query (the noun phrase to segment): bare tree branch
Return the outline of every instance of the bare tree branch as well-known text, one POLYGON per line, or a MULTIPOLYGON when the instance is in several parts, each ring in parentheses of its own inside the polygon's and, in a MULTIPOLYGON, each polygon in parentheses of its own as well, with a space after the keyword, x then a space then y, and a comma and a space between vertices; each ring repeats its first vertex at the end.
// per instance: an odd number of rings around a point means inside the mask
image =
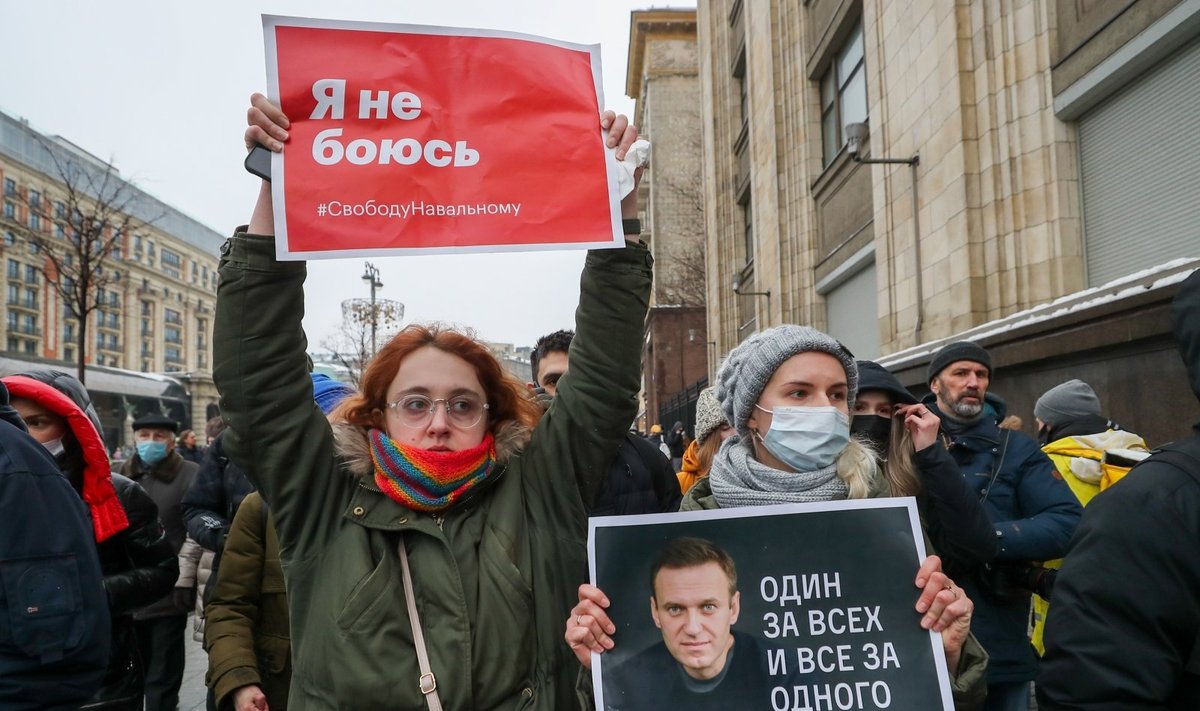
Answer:
POLYGON ((705 306, 707 296, 706 282, 705 245, 703 235, 697 235, 687 238, 675 237, 676 242, 662 249, 665 253, 658 259, 669 267, 662 270, 663 274, 660 278, 660 286, 668 303, 684 306, 705 306))
POLYGON ((320 347, 327 352, 334 361, 347 369, 354 386, 358 388, 363 371, 375 353, 375 346, 371 343, 372 317, 373 312, 378 344, 386 343, 399 328, 404 316, 404 305, 400 302, 386 299, 378 300, 373 304, 367 299, 351 299, 342 302, 342 321, 340 329, 336 333, 321 340, 320 347))
MULTIPOLYGON (((655 173, 652 165, 654 200, 668 207, 671 233, 668 239, 660 239, 655 251, 656 267, 656 292, 663 303, 684 306, 705 306, 707 298, 705 263, 704 208, 703 191, 695 176, 685 163, 677 161, 663 166, 655 173)), ((696 133, 682 139, 683 154, 697 156, 703 155, 700 135, 696 133)))
POLYGON ((144 222, 134 217, 138 192, 132 183, 121 177, 111 161, 95 164, 81 157, 76 157, 38 137, 38 141, 52 160, 62 200, 46 195, 40 204, 30 206, 51 229, 30 229, 28 236, 31 250, 43 259, 38 266, 47 284, 57 292, 71 317, 77 321, 76 346, 77 378, 85 383, 87 325, 94 313, 110 307, 117 308, 116 304, 103 299, 108 289, 120 283, 123 273, 112 264, 119 257, 124 238, 133 231, 153 224, 161 215, 144 222))

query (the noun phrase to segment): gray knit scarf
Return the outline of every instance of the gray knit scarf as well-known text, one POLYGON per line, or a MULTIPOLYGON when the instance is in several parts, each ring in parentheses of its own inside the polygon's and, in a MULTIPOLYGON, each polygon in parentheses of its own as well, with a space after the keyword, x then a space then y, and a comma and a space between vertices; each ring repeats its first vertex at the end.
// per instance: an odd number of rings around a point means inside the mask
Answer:
POLYGON ((711 466, 709 476, 712 493, 721 508, 789 503, 805 503, 847 499, 849 492, 847 484, 837 475, 836 464, 813 472, 787 472, 768 467, 753 458, 752 447, 737 436, 728 439, 719 450, 711 466))

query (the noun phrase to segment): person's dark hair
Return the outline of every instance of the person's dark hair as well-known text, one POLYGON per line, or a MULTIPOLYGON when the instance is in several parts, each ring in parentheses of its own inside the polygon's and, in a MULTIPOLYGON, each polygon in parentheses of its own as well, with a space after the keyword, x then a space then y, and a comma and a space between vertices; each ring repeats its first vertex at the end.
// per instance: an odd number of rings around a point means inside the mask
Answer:
POLYGON ((650 570, 650 582, 652 595, 656 595, 655 583, 658 573, 663 569, 682 569, 702 566, 711 562, 718 564, 729 581, 729 592, 731 596, 737 591, 737 576, 735 562, 728 553, 710 541, 694 537, 681 537, 669 541, 659 553, 650 570))
POLYGON ((572 341, 575 335, 574 330, 559 330, 543 336, 536 342, 530 357, 532 378, 536 385, 540 385, 538 378, 538 363, 546 354, 557 352, 568 353, 572 341))

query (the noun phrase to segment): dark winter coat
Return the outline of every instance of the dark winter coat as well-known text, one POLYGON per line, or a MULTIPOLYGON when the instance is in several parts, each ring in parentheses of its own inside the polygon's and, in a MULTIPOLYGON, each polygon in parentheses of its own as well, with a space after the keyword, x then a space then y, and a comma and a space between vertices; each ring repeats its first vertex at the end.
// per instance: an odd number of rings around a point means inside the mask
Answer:
POLYGON ((532 434, 511 423, 497 431, 498 469, 474 495, 436 516, 406 509, 375 486, 366 430, 342 424, 336 446, 329 422, 313 402, 302 328, 304 263, 276 261, 274 238, 239 234, 223 245, 214 339, 214 377, 222 395, 222 411, 229 424, 226 449, 256 483, 274 518, 280 543, 292 621, 293 681, 288 702, 292 709, 375 708, 424 708, 396 546, 404 544, 413 572, 415 598, 441 700, 446 711, 552 710, 572 708, 578 663, 562 638, 564 624, 586 574, 587 509, 594 503, 614 452, 636 412, 642 333, 648 302, 651 258, 644 246, 592 251, 587 257, 581 281, 576 334, 570 350, 571 372, 532 434))
POLYGON ((668 446, 671 458, 681 458, 687 446, 685 439, 685 434, 682 428, 682 422, 676 422, 670 431, 665 434, 664 441, 668 446))
POLYGON ((966 485, 957 465, 942 446, 936 444, 914 453, 913 462, 919 473, 921 485, 917 498, 918 510, 934 551, 942 558, 944 571, 953 579, 965 577, 995 558, 999 550, 999 542, 994 529, 975 492, 966 485))
POLYGON ((219 708, 232 701, 232 693, 242 686, 253 684, 261 687, 272 711, 286 711, 291 673, 289 617, 278 541, 272 520, 260 496, 256 493, 247 496, 235 517, 226 542, 224 572, 214 586, 206 610, 207 621, 205 643, 209 666, 207 685, 213 690, 219 708))
POLYGON ((103 687, 83 709, 139 709, 144 692, 143 661, 141 657, 133 620, 135 611, 171 593, 179 573, 178 559, 164 535, 155 503, 138 484, 120 474, 112 474, 117 494, 129 517, 129 529, 97 545, 104 574, 104 583, 112 616, 112 662, 103 687))
POLYGON ((7 388, 0 383, 0 562, 0 662, 0 708, 15 711, 78 709, 101 684, 109 661, 110 623, 91 523, 85 506, 42 445, 28 435, 16 411, 10 407, 7 388), (43 585, 17 585, 17 581, 33 578, 49 582, 43 585))
MULTIPOLYGON (((971 425, 959 426, 937 408, 936 399, 930 395, 924 402, 942 419, 944 442, 971 490, 983 501, 983 507, 992 524, 999 547, 993 566, 1020 565, 1062 557, 1082 513, 1082 507, 1035 441, 1022 433, 999 429, 995 420, 984 416, 971 425)), ((981 576, 966 576, 957 581, 976 604, 971 628, 990 655, 988 684, 1031 681, 1037 670, 1036 657, 1027 637, 1029 594, 1000 599, 981 576)))
POLYGON ((590 512, 589 516, 629 515, 677 511, 682 497, 671 463, 659 450, 637 434, 627 432, 610 467, 598 500, 590 512))
MULTIPOLYGON (((1095 497, 1088 506, 1057 579, 1045 629, 1046 650, 1037 684, 1039 708, 1045 711, 1179 711, 1200 709, 1200 545, 1200 426, 1195 425, 1192 436, 1162 449, 1188 449, 1192 459, 1176 453, 1155 454, 1138 464, 1120 481, 1095 497)), ((1173 305, 1174 330, 1195 395, 1200 398, 1200 274, 1197 270, 1186 280, 1173 305)))
POLYGON ((205 455, 205 451, 203 448, 196 446, 190 448, 178 445, 177 450, 182 457, 187 461, 195 463, 199 466, 203 462, 205 455))
POLYGON ((184 494, 181 505, 187 533, 204 548, 214 552, 210 580, 215 580, 219 574, 224 545, 234 516, 245 497, 254 490, 253 485, 240 468, 228 458, 224 446, 224 432, 207 448, 204 459, 191 485, 184 494))
MULTIPOLYGON (((122 473, 140 485, 158 507, 159 518, 165 531, 165 536, 175 556, 181 551, 186 535, 180 504, 184 493, 194 478, 198 468, 196 464, 186 461, 177 452, 172 451, 161 461, 149 469, 136 454, 123 465, 122 473)), ((176 615, 187 615, 191 610, 191 605, 181 608, 170 590, 164 596, 133 613, 136 621, 176 615)), ((181 585, 178 576, 172 587, 181 585)))
POLYGON ((209 446, 193 482, 184 495, 181 504, 187 533, 203 547, 218 552, 222 550, 234 516, 245 497, 254 490, 253 484, 237 464, 231 460, 225 450, 223 432, 209 446))
POLYGON ((110 503, 119 507, 122 524, 102 533, 97 528, 95 548, 98 553, 111 622, 110 664, 101 687, 82 709, 139 709, 144 691, 143 668, 131 615, 137 609, 171 592, 178 574, 176 553, 165 539, 156 504, 141 487, 126 477, 110 473, 105 447, 99 433, 99 421, 85 388, 72 376, 52 371, 34 371, 7 378, 17 393, 66 418, 72 436, 64 439, 65 451, 54 459, 79 497, 87 503, 94 529, 98 521, 114 519, 110 503), (111 502, 99 492, 107 489, 114 493, 111 502))

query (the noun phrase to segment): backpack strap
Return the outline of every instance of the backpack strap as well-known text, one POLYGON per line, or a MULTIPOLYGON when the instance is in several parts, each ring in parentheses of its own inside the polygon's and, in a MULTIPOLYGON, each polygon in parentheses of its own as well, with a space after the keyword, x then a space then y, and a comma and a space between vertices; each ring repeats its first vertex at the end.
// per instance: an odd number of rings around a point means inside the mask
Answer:
POLYGON ((1200 438, 1194 437, 1165 445, 1153 451, 1151 456, 1139 463, 1138 465, 1151 461, 1167 464, 1187 474, 1200 484, 1200 438))

